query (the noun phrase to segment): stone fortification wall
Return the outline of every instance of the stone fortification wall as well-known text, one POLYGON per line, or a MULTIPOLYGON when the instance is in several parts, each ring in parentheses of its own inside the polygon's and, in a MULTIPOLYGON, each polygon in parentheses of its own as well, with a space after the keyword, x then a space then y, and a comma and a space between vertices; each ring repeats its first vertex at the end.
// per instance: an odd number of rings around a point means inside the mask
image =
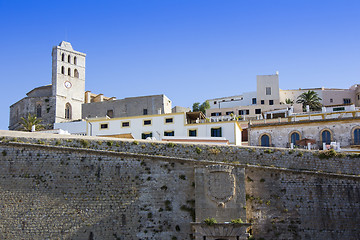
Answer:
POLYGON ((356 224, 360 221, 360 166, 358 155, 343 155, 326 152, 291 151, 283 149, 257 148, 164 143, 140 141, 123 141, 107 138, 81 138, 73 136, 66 137, 51 135, 0 132, 2 136, 0 146, 0 206, 2 210, 2 217, 0 221, 0 239, 179 239, 191 239, 190 221, 193 221, 195 192, 194 167, 223 162, 238 167, 245 168, 245 180, 247 221, 252 223, 252 233, 256 239, 360 239, 360 231, 356 224))

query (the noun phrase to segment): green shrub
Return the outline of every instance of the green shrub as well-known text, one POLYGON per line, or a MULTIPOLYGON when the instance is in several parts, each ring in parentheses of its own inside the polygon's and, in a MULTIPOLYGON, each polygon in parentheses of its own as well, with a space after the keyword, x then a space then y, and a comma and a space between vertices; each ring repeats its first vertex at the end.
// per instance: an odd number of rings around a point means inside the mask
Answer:
POLYGON ((240 218, 236 219, 231 220, 231 223, 234 224, 239 224, 244 223, 242 219, 240 218))
POLYGON ((168 142, 170 143, 167 143, 167 147, 173 148, 173 146, 174 148, 176 144, 172 142, 168 142))
POLYGON ((205 223, 210 226, 211 226, 217 223, 216 219, 214 218, 207 218, 204 220, 204 224, 205 223))
POLYGON ((82 139, 80 140, 80 144, 81 144, 83 148, 88 148, 90 144, 88 140, 82 139))
POLYGON ((139 142, 135 140, 136 141, 133 141, 134 146, 135 145, 138 145, 139 143, 139 142))
POLYGON ((113 144, 113 141, 108 141, 107 144, 110 148, 113 144))
POLYGON ((198 147, 197 146, 195 150, 197 154, 200 154, 202 151, 202 149, 198 147))

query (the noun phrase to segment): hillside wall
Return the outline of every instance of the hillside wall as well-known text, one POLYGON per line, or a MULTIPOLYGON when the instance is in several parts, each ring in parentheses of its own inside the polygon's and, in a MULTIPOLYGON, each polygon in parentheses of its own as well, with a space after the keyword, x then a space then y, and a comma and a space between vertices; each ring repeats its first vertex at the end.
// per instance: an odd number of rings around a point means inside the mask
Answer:
POLYGON ((239 168, 245 168, 245 181, 247 222, 252 222, 251 230, 255 239, 360 239, 360 231, 358 227, 360 207, 360 167, 358 155, 333 155, 328 153, 300 151, 289 152, 285 149, 276 149, 212 146, 208 145, 172 144, 166 143, 70 137, 66 138, 52 135, 26 134, 7 135, 3 132, 0 145, 0 208, 2 212, 0 220, 0 239, 191 239, 192 233, 190 222, 193 222, 195 191, 194 168, 217 163, 232 165, 239 168))

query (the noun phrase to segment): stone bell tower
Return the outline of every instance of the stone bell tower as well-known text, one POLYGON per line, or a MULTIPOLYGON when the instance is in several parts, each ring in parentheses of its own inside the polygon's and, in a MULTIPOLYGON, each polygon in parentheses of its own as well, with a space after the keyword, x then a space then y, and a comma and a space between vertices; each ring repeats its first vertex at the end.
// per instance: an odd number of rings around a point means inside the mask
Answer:
POLYGON ((62 41, 58 46, 53 47, 52 54, 52 94, 55 98, 55 123, 81 119, 81 107, 84 102, 85 86, 85 62, 86 54, 74 50, 69 42, 62 41))

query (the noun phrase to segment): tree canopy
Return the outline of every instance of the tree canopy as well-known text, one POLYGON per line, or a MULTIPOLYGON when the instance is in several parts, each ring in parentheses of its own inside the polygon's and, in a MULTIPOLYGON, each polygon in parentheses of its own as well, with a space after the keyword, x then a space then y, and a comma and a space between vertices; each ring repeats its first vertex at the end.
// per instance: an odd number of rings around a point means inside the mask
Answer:
POLYGON ((200 111, 205 114, 206 113, 206 109, 209 109, 210 107, 210 105, 208 101, 203 102, 201 105, 199 102, 195 102, 192 107, 193 110, 191 111, 196 112, 200 111))
POLYGON ((315 111, 321 110, 322 105, 320 101, 322 100, 315 91, 311 90, 307 90, 309 91, 305 92, 298 96, 296 103, 301 103, 303 107, 303 111, 306 111, 306 105, 309 105, 310 110, 315 111))

